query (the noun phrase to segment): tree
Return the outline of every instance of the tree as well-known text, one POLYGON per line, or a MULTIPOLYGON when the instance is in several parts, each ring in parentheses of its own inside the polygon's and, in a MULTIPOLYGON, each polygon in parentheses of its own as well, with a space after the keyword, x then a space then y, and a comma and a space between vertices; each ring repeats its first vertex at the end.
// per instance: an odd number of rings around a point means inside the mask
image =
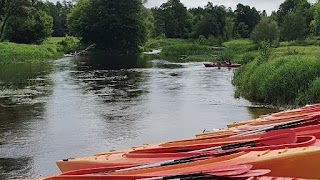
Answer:
POLYGON ((316 35, 319 35, 320 33, 320 1, 318 1, 315 5, 314 3, 313 9, 313 13, 314 19, 310 24, 312 32, 316 35))
POLYGON ((272 44, 277 44, 279 40, 280 36, 280 31, 277 22, 267 17, 263 17, 258 24, 257 24, 252 33, 251 38, 255 43, 259 43, 263 41, 266 41, 272 44))
POLYGON ((81 41, 85 44, 91 44, 95 43, 97 48, 105 50, 109 53, 116 54, 128 54, 137 53, 139 50, 139 46, 145 42, 146 34, 145 25, 141 16, 142 4, 141 0, 97 0, 93 1, 87 0, 80 0, 69 16, 68 20, 72 34, 81 37, 81 41))
POLYGON ((299 15, 305 19, 301 22, 300 23, 302 26, 307 28, 307 32, 310 32, 310 24, 313 19, 313 16, 310 3, 306 0, 286 0, 279 6, 279 10, 277 12, 277 21, 280 27, 282 27, 283 22, 284 23, 286 16, 290 13, 294 13, 299 15))
POLYGON ((239 36, 242 38, 246 38, 250 37, 250 35, 253 29, 260 20, 260 16, 259 13, 254 7, 252 8, 249 6, 244 6, 244 5, 239 3, 237 6, 237 8, 235 11, 236 22, 235 23, 235 34, 241 35, 239 36))
POLYGON ((205 36, 207 39, 210 35, 216 38, 224 38, 225 40, 225 30, 227 14, 226 13, 225 7, 221 6, 213 6, 213 5, 210 1, 205 7, 202 12, 201 15, 196 23, 195 28, 195 32, 197 37, 201 35, 205 36))
POLYGON ((155 22, 154 17, 152 11, 150 9, 143 7, 142 8, 141 17, 143 18, 143 22, 145 25, 146 29, 146 33, 148 38, 152 36, 152 32, 154 29, 154 20, 155 22))
POLYGON ((289 12, 284 18, 282 23, 281 30, 281 38, 284 40, 289 41, 293 40, 302 39, 306 37, 308 33, 308 27, 305 22, 306 21, 304 17, 301 16, 297 13, 293 12, 289 12))
POLYGON ((191 30, 191 16, 188 12, 186 8, 180 1, 181 0, 168 0, 168 2, 164 3, 158 8, 154 8, 153 11, 155 19, 155 28, 158 29, 157 35, 158 34, 164 33, 166 37, 171 38, 188 38, 189 34, 191 30), (159 32, 160 29, 163 32, 159 32))
POLYGON ((88 14, 88 10, 91 5, 91 1, 89 0, 79 0, 76 5, 67 16, 67 28, 70 35, 77 37, 81 37, 84 35, 86 27, 87 29, 88 27, 88 21, 89 23, 88 14))
POLYGON ((6 28, 6 26, 10 17, 20 14, 25 12, 26 8, 31 6, 32 3, 31 0, 0 0, 0 41, 2 41, 4 40, 3 35, 4 37, 4 32, 6 28))
POLYGON ((5 33, 5 37, 10 41, 18 43, 24 43, 28 44, 33 43, 40 43, 46 38, 52 35, 52 29, 53 21, 52 17, 48 15, 43 11, 33 11, 25 17, 12 17, 8 23, 7 25, 7 29, 5 33))

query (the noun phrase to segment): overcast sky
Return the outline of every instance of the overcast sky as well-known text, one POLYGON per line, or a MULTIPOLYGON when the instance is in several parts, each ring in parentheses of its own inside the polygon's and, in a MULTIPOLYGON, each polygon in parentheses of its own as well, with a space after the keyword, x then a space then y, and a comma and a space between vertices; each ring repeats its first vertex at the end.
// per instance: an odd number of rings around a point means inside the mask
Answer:
MULTIPOLYGON (((276 11, 281 3, 285 1, 283 0, 242 0, 238 1, 232 0, 180 0, 187 8, 194 7, 204 7, 208 2, 209 1, 213 3, 213 5, 223 5, 227 7, 231 7, 234 11, 235 9, 237 4, 240 3, 244 5, 248 5, 252 7, 254 7, 259 11, 266 10, 269 15, 270 15, 272 11, 276 11)), ((162 3, 167 2, 167 0, 148 0, 148 3, 145 5, 148 7, 155 7, 155 6, 159 7, 162 3)), ((309 2, 314 3, 317 1, 315 0, 308 0, 309 2)), ((54 2, 58 1, 56 0, 50 0, 48 1, 54 2)))

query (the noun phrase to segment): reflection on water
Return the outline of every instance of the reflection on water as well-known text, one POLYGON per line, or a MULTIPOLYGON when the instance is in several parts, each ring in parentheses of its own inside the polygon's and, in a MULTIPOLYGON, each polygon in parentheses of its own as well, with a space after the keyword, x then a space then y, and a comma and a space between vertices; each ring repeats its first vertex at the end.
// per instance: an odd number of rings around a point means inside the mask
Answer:
MULTIPOLYGON (((51 175, 59 172, 54 162, 59 159, 89 155, 107 150, 127 148, 131 146, 191 137, 205 129, 222 128, 228 123, 250 119, 260 114, 261 108, 249 108, 252 104, 245 100, 233 98, 234 90, 230 82, 233 74, 233 69, 221 68, 205 68, 202 63, 186 63, 182 64, 156 60, 151 61, 134 57, 121 58, 117 57, 106 57, 101 55, 88 58, 66 58, 55 61, 54 70, 38 68, 34 68, 34 75, 18 75, 12 79, 23 79, 19 82, 10 84, 9 75, 1 79, 0 89, 7 89, 0 99, 0 164, 0 178, 37 177, 51 175), (35 90, 37 95, 27 96, 30 89, 35 90), (22 96, 17 101, 14 97, 17 91, 22 96)), ((6 72, 12 76, 20 70, 11 69, 6 72)), ((268 113, 273 110, 267 109, 262 114, 268 113)))
POLYGON ((259 107, 248 107, 248 112, 251 114, 252 118, 257 118, 261 115, 263 115, 273 113, 278 112, 278 110, 274 109, 259 107))
POLYGON ((16 177, 17 172, 20 174, 30 174, 30 171, 32 171, 31 167, 30 163, 31 164, 32 159, 30 158, 0 158, 0 179, 8 179, 11 177, 16 177))

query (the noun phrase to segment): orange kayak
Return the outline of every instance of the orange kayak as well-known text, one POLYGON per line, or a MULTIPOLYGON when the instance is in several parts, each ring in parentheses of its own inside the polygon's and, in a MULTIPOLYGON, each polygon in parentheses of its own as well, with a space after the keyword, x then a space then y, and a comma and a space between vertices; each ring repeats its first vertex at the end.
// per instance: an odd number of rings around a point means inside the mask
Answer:
POLYGON ((259 118, 246 121, 232 123, 227 125, 228 128, 235 127, 247 124, 253 123, 259 121, 269 121, 283 119, 289 119, 302 118, 306 115, 310 115, 315 113, 319 113, 320 111, 320 104, 313 104, 315 105, 310 105, 306 106, 296 109, 288 110, 275 113, 266 115, 261 115, 259 118))
MULTIPOLYGON (((276 144, 267 146, 263 145, 259 145, 256 147, 244 147, 208 152, 181 152, 186 149, 191 150, 196 150, 214 147, 217 147, 223 145, 235 143, 237 138, 230 138, 232 141, 221 143, 197 144, 186 146, 167 147, 161 148, 151 148, 135 150, 129 150, 126 152, 114 152, 99 154, 92 156, 81 158, 77 158, 62 160, 57 161, 56 163, 60 170, 64 172, 82 169, 104 167, 112 168, 113 167, 131 166, 135 166, 153 163, 175 159, 186 158, 191 156, 195 156, 203 154, 208 154, 207 156, 217 157, 228 153, 228 154, 237 152, 242 151, 262 151, 268 149, 274 149, 289 148, 302 147, 316 145, 320 144, 320 141, 313 136, 300 136, 297 138, 297 142, 288 144, 276 144)), ((259 140, 256 135, 250 141, 255 141, 259 140)), ((247 140, 241 142, 247 142, 247 140)))
MULTIPOLYGON (((319 117, 319 113, 314 113, 310 114, 292 117, 282 118, 275 120, 266 121, 264 120, 256 120, 248 122, 245 124, 230 128, 214 131, 205 132, 205 133, 196 134, 196 137, 200 138, 202 137, 206 137, 210 136, 215 137, 223 135, 225 137, 229 136, 233 136, 241 133, 250 131, 257 130, 272 126, 279 124, 292 123, 290 122, 298 121, 311 118, 310 119, 315 118, 313 119, 315 120, 319 117)), ((302 126, 313 124, 318 124, 318 121, 313 121, 310 120, 310 122, 300 125, 302 126)))
MULTIPOLYGON (((253 169, 269 169, 272 171, 266 175, 268 176, 283 177, 293 177, 311 179, 319 179, 320 177, 319 169, 320 165, 320 146, 308 146, 310 147, 289 148, 273 150, 242 152, 230 155, 219 157, 205 159, 187 163, 141 169, 119 172, 115 172, 104 174, 93 174, 71 175, 63 175, 58 179, 108 179, 115 179, 119 178, 126 179, 130 179, 130 177, 149 177, 168 176, 180 174, 184 174, 196 172, 207 171, 214 169, 242 164, 249 164, 253 165, 253 169)), ((48 178, 46 179, 49 180, 54 179, 54 177, 48 178)))
MULTIPOLYGON (((154 152, 163 153, 175 149, 176 151, 184 149, 187 147, 192 147, 193 151, 197 148, 205 148, 209 146, 219 146, 233 143, 237 142, 250 141, 254 141, 260 138, 263 134, 254 135, 239 137, 213 138, 209 137, 189 139, 177 141, 172 141, 170 142, 151 145, 145 145, 131 148, 124 150, 108 152, 99 153, 92 156, 59 160, 56 163, 59 168, 62 172, 70 171, 80 169, 92 168, 104 166, 106 162, 112 162, 111 159, 115 161, 114 167, 118 164, 130 166, 137 165, 137 162, 133 164, 129 161, 123 162, 117 162, 118 158, 125 154, 132 157, 134 153, 129 153, 132 152, 141 153, 154 152), (115 159, 114 157, 119 157, 115 159)), ((320 139, 320 125, 313 125, 304 127, 292 128, 295 132, 297 136, 314 136, 320 139)), ((152 159, 147 158, 147 161, 141 160, 138 164, 145 164, 155 162, 158 158, 158 161, 170 159, 176 157, 168 157, 169 155, 166 157, 161 159, 161 157, 156 158, 152 159)))
POLYGON ((262 169, 266 168, 272 171, 267 175, 273 176, 292 177, 318 179, 320 178, 320 173, 318 172, 320 165, 320 147, 316 146, 311 146, 309 147, 305 147, 288 149, 274 150, 244 152, 232 155, 192 162, 190 163, 175 165, 164 167, 159 167, 132 171, 113 173, 115 175, 126 175, 139 174, 152 176, 158 176, 187 173, 198 170, 201 171, 211 168, 216 168, 226 166, 230 166, 238 164, 252 164, 255 169, 262 169))
POLYGON ((63 174, 45 178, 42 180, 53 180, 76 179, 101 179, 124 180, 133 180, 138 179, 142 180, 151 179, 189 179, 205 179, 214 178, 212 179, 220 178, 224 179, 224 178, 237 180, 238 179, 246 179, 252 176, 261 176, 266 174, 271 171, 267 169, 256 169, 254 170, 250 169, 254 166, 247 164, 249 165, 243 164, 245 165, 239 165, 222 167, 209 170, 210 171, 193 172, 186 174, 179 174, 167 176, 150 177, 149 175, 124 175, 126 176, 120 175, 114 175, 110 176, 90 174, 77 175, 69 173, 70 174, 63 174))

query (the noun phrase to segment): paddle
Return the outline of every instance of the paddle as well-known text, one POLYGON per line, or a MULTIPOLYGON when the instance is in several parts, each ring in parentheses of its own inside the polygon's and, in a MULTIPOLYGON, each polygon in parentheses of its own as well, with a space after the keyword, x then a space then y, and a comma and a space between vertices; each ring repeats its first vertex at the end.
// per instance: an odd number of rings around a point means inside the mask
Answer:
MULTIPOLYGON (((182 175, 166 176, 166 178, 172 177, 179 177, 183 178, 183 177, 187 178, 187 177, 191 178, 197 177, 202 178, 206 176, 211 175, 210 177, 214 177, 212 175, 216 177, 238 176, 245 174, 247 174, 247 172, 251 172, 250 170, 253 166, 249 164, 245 164, 241 165, 238 165, 228 166, 200 172, 190 173, 184 174, 182 175)), ((105 176, 104 174, 99 175, 83 174, 63 174, 55 176, 48 178, 47 179, 47 180, 60 179, 81 179, 81 178, 89 180, 90 179, 117 179, 121 180, 125 179, 127 180, 132 179, 147 178, 145 179, 151 178, 149 177, 153 175, 145 175, 141 174, 133 175, 109 175, 105 176)), ((251 174, 249 174, 247 177, 251 176, 251 174)))
POLYGON ((271 145, 290 144, 296 142, 297 140, 295 132, 293 130, 287 129, 289 130, 280 130, 268 132, 262 135, 258 140, 235 143, 230 144, 216 147, 212 147, 198 150, 192 151, 189 152, 201 152, 206 151, 221 150, 225 150, 234 149, 247 146, 254 147, 256 147, 258 145, 267 146, 271 145))
MULTIPOLYGON (((296 136, 294 131, 292 130, 277 130, 279 131, 274 131, 266 133, 260 138, 257 140, 253 141, 249 141, 237 143, 234 143, 226 145, 215 147, 202 149, 194 151, 190 151, 193 152, 201 152, 211 150, 225 150, 237 148, 247 146, 255 146, 259 144, 266 145, 270 145, 287 144, 296 142, 296 136)), ((194 160, 200 158, 207 157, 211 154, 206 153, 184 158, 159 162, 151 164, 144 165, 128 168, 112 171, 110 172, 121 172, 125 171, 142 169, 147 168, 171 165, 190 162, 194 160)))
POLYGON ((229 136, 231 137, 235 137, 251 135, 261 133, 266 132, 283 129, 289 128, 304 124, 310 122, 316 121, 320 119, 320 114, 314 114, 316 115, 311 115, 309 118, 305 119, 295 120, 287 122, 277 124, 268 126, 267 127, 255 130, 242 133, 235 135, 229 136))

